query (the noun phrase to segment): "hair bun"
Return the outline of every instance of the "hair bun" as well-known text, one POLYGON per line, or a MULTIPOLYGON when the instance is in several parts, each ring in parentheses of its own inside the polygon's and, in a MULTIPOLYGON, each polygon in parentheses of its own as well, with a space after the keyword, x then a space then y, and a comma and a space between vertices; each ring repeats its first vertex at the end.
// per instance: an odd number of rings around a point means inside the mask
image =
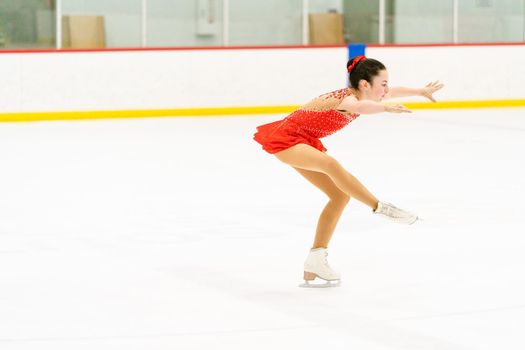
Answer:
POLYGON ((366 57, 364 56, 356 56, 353 60, 351 65, 347 67, 348 72, 350 73, 356 66, 359 62, 366 59, 366 57))

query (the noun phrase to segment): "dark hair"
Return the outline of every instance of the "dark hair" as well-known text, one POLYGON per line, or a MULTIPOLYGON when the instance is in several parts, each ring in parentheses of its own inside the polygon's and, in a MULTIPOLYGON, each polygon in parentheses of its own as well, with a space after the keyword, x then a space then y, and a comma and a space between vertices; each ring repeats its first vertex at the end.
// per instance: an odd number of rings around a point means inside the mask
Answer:
MULTIPOLYGON (((367 58, 359 62, 358 62, 349 74, 350 86, 356 89, 358 88, 359 81, 363 79, 370 83, 371 83, 373 77, 379 75, 379 70, 386 70, 386 67, 382 63, 377 60, 371 58, 367 58)), ((356 57, 354 57, 349 60, 347 64, 347 68, 351 65, 356 57)))

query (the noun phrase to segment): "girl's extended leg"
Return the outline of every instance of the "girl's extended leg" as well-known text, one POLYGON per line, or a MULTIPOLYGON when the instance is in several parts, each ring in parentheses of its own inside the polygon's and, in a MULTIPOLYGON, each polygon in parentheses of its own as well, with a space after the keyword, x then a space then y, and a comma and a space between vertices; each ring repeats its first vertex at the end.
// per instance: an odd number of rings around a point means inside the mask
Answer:
POLYGON ((355 177, 345 170, 339 162, 332 157, 306 144, 299 144, 274 154, 281 161, 296 168, 318 172, 325 174, 329 177, 339 189, 349 197, 353 197, 373 209, 377 208, 378 202, 377 198, 370 193, 355 177))
POLYGON ((320 215, 316 231, 315 238, 312 249, 317 248, 327 248, 334 231, 344 209, 350 199, 350 197, 340 190, 334 183, 328 175, 319 172, 297 168, 294 168, 311 183, 325 193, 329 197, 329 201, 320 215))

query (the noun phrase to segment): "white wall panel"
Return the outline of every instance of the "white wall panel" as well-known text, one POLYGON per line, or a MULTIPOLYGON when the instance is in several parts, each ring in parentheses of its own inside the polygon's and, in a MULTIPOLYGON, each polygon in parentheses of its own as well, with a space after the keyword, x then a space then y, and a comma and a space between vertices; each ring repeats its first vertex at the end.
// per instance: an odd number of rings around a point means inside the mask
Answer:
POLYGON ((1 96, 13 96, 14 91, 20 94, 19 99, 12 98, 2 101, 2 112, 17 112, 142 109, 248 106, 300 104, 315 96, 328 90, 345 87, 345 66, 347 58, 347 48, 213 50, 65 53, 30 53, 0 54, 0 63, 4 80, 12 83, 0 85, 1 96))

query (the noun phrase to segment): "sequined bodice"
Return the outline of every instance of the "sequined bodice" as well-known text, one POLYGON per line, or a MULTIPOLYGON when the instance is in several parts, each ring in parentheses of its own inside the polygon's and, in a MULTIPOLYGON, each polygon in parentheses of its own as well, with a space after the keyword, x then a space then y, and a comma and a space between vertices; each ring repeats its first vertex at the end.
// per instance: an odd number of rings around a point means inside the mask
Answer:
POLYGON ((291 122, 297 125, 297 128, 305 132, 314 137, 321 138, 332 134, 341 129, 359 116, 359 114, 344 114, 336 110, 337 106, 341 103, 344 98, 352 94, 350 89, 346 88, 324 94, 312 100, 286 117, 283 121, 291 122))

